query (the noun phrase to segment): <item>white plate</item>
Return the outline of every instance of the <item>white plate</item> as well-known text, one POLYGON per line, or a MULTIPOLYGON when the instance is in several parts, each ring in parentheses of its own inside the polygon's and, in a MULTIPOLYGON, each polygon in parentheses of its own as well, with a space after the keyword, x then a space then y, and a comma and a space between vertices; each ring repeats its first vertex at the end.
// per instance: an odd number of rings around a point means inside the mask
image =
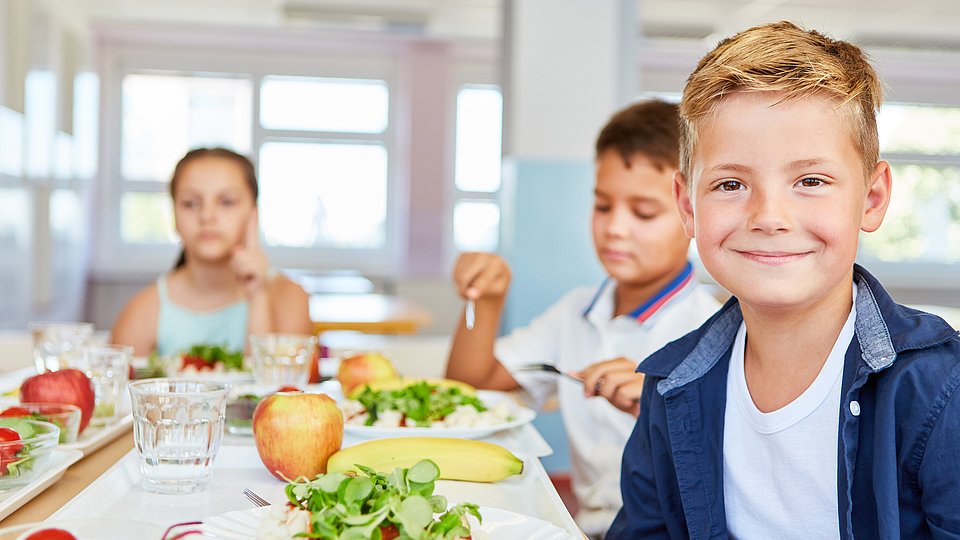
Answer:
POLYGON ((40 475, 31 483, 16 489, 0 493, 0 520, 4 519, 62 477, 69 466, 76 462, 83 456, 82 452, 72 449, 57 448, 53 450, 47 471, 40 475))
MULTIPOLYGON (((497 432, 525 425, 531 422, 536 416, 535 410, 516 404, 514 404, 514 419, 503 423, 487 426, 463 427, 384 427, 357 425, 348 423, 344 425, 344 433, 360 438, 415 437, 427 436, 436 437, 453 437, 477 439, 487 437, 497 432)), ((476 395, 484 404, 490 407, 505 399, 511 399, 508 395, 502 392, 479 390, 476 395)))
MULTIPOLYGON (((473 516, 468 517, 471 523, 471 535, 474 540, 501 540, 520 539, 543 540, 570 540, 576 537, 546 521, 530 516, 496 508, 480 506, 479 510, 484 521, 479 525, 473 516)), ((202 527, 205 536, 223 540, 255 540, 261 520, 269 509, 265 507, 230 512, 204 520, 202 527)))
POLYGON ((75 442, 61 444, 59 448, 78 450, 85 456, 92 453, 131 429, 133 418, 131 412, 123 416, 113 423, 105 426, 94 426, 90 425, 80 434, 75 442))

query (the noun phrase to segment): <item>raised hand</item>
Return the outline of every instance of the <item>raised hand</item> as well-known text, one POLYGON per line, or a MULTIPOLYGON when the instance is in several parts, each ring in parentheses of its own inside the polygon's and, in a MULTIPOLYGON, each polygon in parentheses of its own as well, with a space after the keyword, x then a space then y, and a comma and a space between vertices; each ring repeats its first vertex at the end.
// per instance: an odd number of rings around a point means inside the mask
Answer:
POLYGON ((605 398, 616 407, 635 416, 639 416, 639 401, 643 388, 644 374, 635 372, 638 362, 622 357, 614 359, 598 362, 591 365, 579 372, 572 372, 583 379, 584 395, 588 397, 601 396, 605 398))
POLYGON ((267 280, 267 274, 270 267, 269 260, 261 249, 259 238, 258 212, 255 208, 249 217, 242 243, 234 248, 231 264, 236 276, 244 285, 248 298, 261 291, 267 280))
POLYGON ((501 298, 506 294, 511 278, 511 273, 508 265, 502 258, 492 253, 470 252, 459 255, 454 267, 453 278, 459 293, 464 299, 478 300, 485 298, 501 298))

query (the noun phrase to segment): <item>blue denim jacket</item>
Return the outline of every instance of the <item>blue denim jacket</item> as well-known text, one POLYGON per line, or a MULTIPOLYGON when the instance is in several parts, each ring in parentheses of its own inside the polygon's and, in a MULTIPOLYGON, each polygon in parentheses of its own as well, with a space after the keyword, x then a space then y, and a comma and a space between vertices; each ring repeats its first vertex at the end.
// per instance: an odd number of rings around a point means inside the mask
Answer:
MULTIPOLYGON (((837 464, 840 537, 845 539, 960 538, 960 397, 955 397, 960 381, 960 336, 941 318, 896 304, 873 277, 857 265, 853 270, 857 284, 855 336, 846 352, 842 382, 837 464)), ((637 370, 646 373, 639 420, 624 450, 621 483, 624 504, 608 533, 607 539, 687 538, 696 539, 728 538, 723 495, 722 455, 727 374, 732 345, 742 317, 738 302, 733 298, 699 329, 663 348, 643 362, 637 370)))

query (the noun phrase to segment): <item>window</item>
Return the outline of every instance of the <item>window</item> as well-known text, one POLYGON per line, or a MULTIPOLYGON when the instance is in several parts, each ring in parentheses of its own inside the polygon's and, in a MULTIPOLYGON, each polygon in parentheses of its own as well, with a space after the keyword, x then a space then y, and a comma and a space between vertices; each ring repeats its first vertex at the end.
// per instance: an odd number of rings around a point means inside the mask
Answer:
POLYGON ((388 89, 385 82, 379 81, 267 76, 261 84, 261 109, 260 122, 264 128, 313 131, 368 133, 382 133, 387 129, 388 115, 388 89))
POLYGON ((128 244, 173 244, 176 240, 168 183, 176 163, 189 149, 202 146, 224 146, 245 154, 251 149, 252 80, 247 76, 226 74, 135 73, 125 75, 122 85, 122 122, 120 148, 121 193, 119 203, 119 230, 121 242, 128 244))
POLYGON ((315 143, 304 142, 267 142, 262 146, 260 156, 260 174, 264 180, 261 196, 261 226, 268 244, 295 247, 380 248, 385 242, 386 201, 387 197, 387 149, 380 145, 315 143))
POLYGON ((114 244, 153 255, 149 266, 156 268, 155 259, 168 257, 177 241, 168 184, 175 164, 190 148, 222 146, 250 156, 258 166, 260 227, 274 263, 284 266, 300 266, 320 260, 337 264, 336 257, 317 257, 317 251, 366 254, 342 259, 357 267, 357 261, 382 259, 383 265, 391 264, 384 255, 389 249, 389 117, 390 99, 388 82, 377 77, 319 77, 274 73, 282 68, 251 63, 248 70, 229 72, 197 70, 127 69, 120 83, 121 112, 116 206, 118 224, 114 244))
POLYGON ((893 196, 883 224, 876 232, 863 236, 861 258, 868 261, 942 265, 960 262, 960 107, 950 107, 895 103, 884 105, 878 118, 882 157, 890 162, 893 170, 894 186, 893 196))
POLYGON ((496 198, 501 180, 502 97, 500 89, 494 86, 464 85, 457 92, 454 181, 456 196, 453 207, 453 244, 458 251, 496 251, 499 246, 500 210, 496 198))

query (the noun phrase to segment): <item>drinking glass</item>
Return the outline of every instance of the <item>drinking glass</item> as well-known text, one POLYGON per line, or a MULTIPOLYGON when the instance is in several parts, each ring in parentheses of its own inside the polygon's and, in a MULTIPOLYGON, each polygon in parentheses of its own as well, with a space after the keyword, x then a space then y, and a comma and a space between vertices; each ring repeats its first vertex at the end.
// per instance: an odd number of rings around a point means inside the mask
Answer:
POLYGON ((129 367, 133 352, 133 347, 122 345, 103 345, 84 349, 83 369, 92 382, 95 392, 95 407, 93 417, 91 421, 91 425, 107 425, 117 419, 124 390, 129 380, 129 367))
POLYGON ((190 493, 206 489, 211 479, 212 465, 223 436, 224 420, 229 388, 225 383, 171 379, 145 379, 131 382, 128 386, 132 402, 134 422, 134 442, 139 455, 143 490, 150 492, 172 494, 190 493))
POLYGON ((33 340, 33 350, 37 373, 43 373, 73 367, 77 367, 83 356, 83 348, 94 332, 94 327, 93 323, 43 322, 34 322, 29 325, 33 340))
POLYGON ((317 338, 311 335, 291 334, 254 334, 249 337, 250 351, 252 355, 254 380, 257 384, 270 386, 289 385, 303 385, 309 381, 311 363, 316 361, 317 338))

